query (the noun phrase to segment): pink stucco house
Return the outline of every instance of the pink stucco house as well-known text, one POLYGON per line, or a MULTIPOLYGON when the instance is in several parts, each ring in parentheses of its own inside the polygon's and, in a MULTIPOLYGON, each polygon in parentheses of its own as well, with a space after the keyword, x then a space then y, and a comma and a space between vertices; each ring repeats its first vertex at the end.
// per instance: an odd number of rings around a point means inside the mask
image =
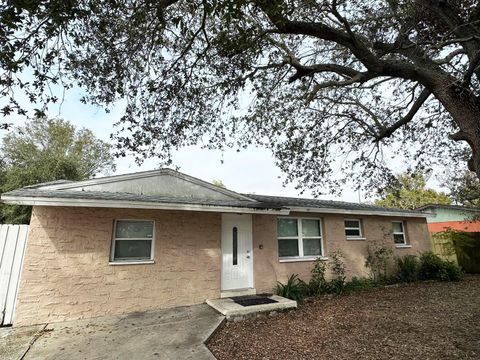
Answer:
POLYGON ((34 205, 20 283, 14 325, 26 325, 165 308, 200 303, 208 299, 244 294, 271 292, 277 281, 285 281, 288 275, 296 273, 307 281, 314 259, 326 259, 333 251, 340 250, 343 254, 349 276, 366 276, 365 261, 368 245, 378 241, 392 247, 396 256, 430 250, 430 240, 424 213, 374 207, 370 205, 320 200, 241 194, 169 169, 162 169, 77 182, 60 181, 28 187, 2 194, 1 198, 4 203, 34 205))

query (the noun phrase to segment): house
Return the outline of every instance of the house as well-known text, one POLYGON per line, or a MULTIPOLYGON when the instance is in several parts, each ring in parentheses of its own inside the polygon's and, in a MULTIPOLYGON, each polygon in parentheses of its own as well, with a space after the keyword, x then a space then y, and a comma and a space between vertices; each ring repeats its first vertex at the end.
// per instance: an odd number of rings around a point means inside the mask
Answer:
POLYGON ((342 251, 349 276, 366 276, 365 262, 369 245, 378 242, 391 247, 395 255, 414 254, 431 249, 425 213, 376 207, 364 204, 237 193, 169 169, 162 169, 75 182, 61 181, 36 185, 5 193, 0 197, 4 203, 32 205, 33 209, 16 307, 15 326, 77 319, 149 310, 201 303, 207 299, 246 294, 271 292, 277 281, 284 281, 294 272, 307 281, 315 258, 327 259, 329 254, 337 250, 342 251))
POLYGON ((427 213, 427 218, 428 228, 432 235, 432 247, 434 252, 443 258, 458 263, 466 272, 473 273, 480 273, 480 208, 467 207, 455 205, 429 204, 416 209, 427 213), (454 230, 450 233, 448 230, 454 230))
POLYGON ((428 228, 430 232, 435 233, 442 232, 449 229, 472 233, 480 232, 480 208, 475 208, 455 205, 433 204, 428 204, 417 209, 417 211, 422 211, 427 213, 427 218, 428 228))

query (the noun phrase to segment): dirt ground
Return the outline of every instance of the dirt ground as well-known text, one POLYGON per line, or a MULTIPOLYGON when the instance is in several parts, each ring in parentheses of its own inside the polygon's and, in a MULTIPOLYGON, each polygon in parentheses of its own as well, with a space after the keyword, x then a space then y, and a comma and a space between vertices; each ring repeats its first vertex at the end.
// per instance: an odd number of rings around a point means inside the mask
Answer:
POLYGON ((382 288, 335 297, 323 297, 304 303, 298 310, 271 316, 260 317, 239 322, 227 322, 208 343, 208 347, 218 359, 423 359, 480 359, 480 276, 469 276, 460 282, 431 282, 382 288))

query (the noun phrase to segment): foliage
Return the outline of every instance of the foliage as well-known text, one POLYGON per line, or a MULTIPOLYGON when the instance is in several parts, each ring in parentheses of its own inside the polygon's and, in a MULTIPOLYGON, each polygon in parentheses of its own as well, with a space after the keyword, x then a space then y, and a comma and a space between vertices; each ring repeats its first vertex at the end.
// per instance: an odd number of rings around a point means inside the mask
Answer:
POLYGON ((431 280, 454 281, 459 280, 463 277, 463 272, 459 266, 454 263, 450 261, 443 260, 437 255, 432 252, 424 252, 420 257, 419 278, 423 280, 431 280))
POLYGON ((362 278, 355 277, 351 277, 353 278, 349 281, 345 283, 344 292, 355 292, 359 291, 368 290, 377 287, 379 284, 372 279, 371 278, 361 277, 362 278))
POLYGON ((330 282, 330 286, 332 290, 335 294, 340 295, 343 291, 345 286, 346 274, 345 266, 342 253, 338 251, 331 254, 331 261, 330 266, 332 274, 332 278, 330 282))
POLYGON ((226 189, 226 187, 224 183, 223 184, 222 180, 213 180, 212 183, 213 185, 226 189))
POLYGON ((325 277, 328 266, 326 261, 321 259, 322 258, 317 258, 314 263, 314 265, 311 271, 311 276, 310 280, 308 284, 308 292, 310 296, 316 296, 330 292, 330 285, 325 277))
POLYGON ((456 203, 466 206, 476 207, 480 207, 480 181, 474 172, 468 171, 463 172, 459 172, 449 173, 449 176, 444 177, 443 186, 447 187, 450 191, 450 195, 456 203))
POLYGON ((27 113, 18 101, 23 95, 37 106, 33 114, 43 116, 49 104, 60 102, 50 85, 81 86, 86 94, 84 101, 111 108, 119 98, 127 105, 115 133, 119 156, 134 152, 140 159, 156 155, 165 163, 170 163, 172 151, 186 145, 201 144, 209 148, 235 147, 240 150, 251 144, 269 148, 289 181, 299 180, 299 186, 318 192, 323 188, 338 192, 347 180, 366 181, 371 188, 386 183, 392 176, 392 157, 404 159, 411 169, 429 168, 438 163, 450 165, 461 154, 468 152, 470 169, 480 173, 479 92, 480 4, 473 0, 451 1, 374 1, 232 0, 102 1, 94 0, 4 1, 1 6, 0 94, 6 103, 0 110, 6 116, 27 113))
POLYGON ((464 268, 466 272, 473 273, 480 273, 480 233, 469 233, 456 230, 448 229, 445 231, 433 234, 432 236, 434 240, 443 240, 441 243, 441 254, 448 256, 455 255, 460 265, 464 268))
POLYGON ((380 191, 381 199, 375 200, 375 205, 379 206, 406 209, 415 209, 427 204, 451 204, 451 199, 446 195, 431 189, 426 188, 426 180, 424 175, 418 174, 404 173, 394 179, 390 185, 380 191))
POLYGON ((370 271, 371 276, 374 281, 379 281, 386 280, 388 276, 388 263, 391 258, 393 253, 391 249, 381 244, 374 243, 368 245, 367 249, 368 253, 366 260, 365 265, 370 271))
POLYGON ((292 274, 288 279, 286 284, 282 284, 281 282, 277 282, 277 284, 274 290, 275 294, 283 297, 301 302, 308 293, 308 287, 306 283, 300 279, 297 274, 292 274))
POLYGON ((398 272, 398 279, 403 282, 414 282, 418 280, 419 266, 419 261, 417 257, 413 255, 405 255, 405 256, 397 258, 398 272))
MULTIPOLYGON (((111 151, 111 146, 95 137, 92 131, 85 129, 77 129, 69 122, 59 119, 50 119, 38 118, 28 122, 24 125, 5 135, 0 148, 3 158, 0 174, 0 193, 30 185, 62 179, 69 180, 81 180, 90 178, 101 172, 106 173, 115 170, 114 160, 111 151)), ((15 223, 29 223, 31 208, 26 206, 1 206, 2 222, 15 223)))

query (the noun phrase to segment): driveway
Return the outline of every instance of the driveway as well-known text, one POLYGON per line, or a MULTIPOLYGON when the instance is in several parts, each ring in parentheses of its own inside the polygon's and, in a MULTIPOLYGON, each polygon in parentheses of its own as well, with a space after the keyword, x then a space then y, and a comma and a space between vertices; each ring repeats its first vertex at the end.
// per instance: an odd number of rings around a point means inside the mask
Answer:
POLYGON ((74 321, 36 326, 13 328, 0 328, 0 352, 2 360, 35 359, 197 359, 215 359, 203 343, 223 321, 223 316, 205 304, 151 312, 135 313, 121 316, 97 318, 88 320, 74 321))

